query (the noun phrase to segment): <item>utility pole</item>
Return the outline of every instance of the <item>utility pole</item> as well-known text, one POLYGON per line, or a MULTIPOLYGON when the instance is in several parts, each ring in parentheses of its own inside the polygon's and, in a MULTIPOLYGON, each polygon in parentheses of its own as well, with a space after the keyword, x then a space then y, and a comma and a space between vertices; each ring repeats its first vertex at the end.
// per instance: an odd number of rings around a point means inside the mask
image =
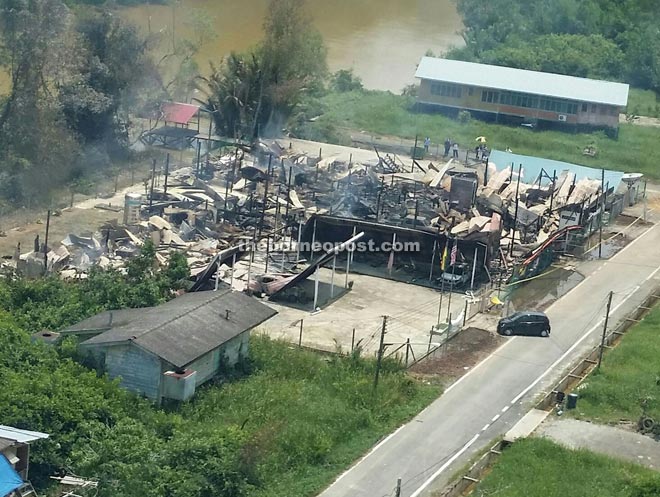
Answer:
POLYGON ((388 316, 383 316, 383 320, 381 332, 380 341, 377 358, 377 362, 375 375, 374 382, 374 393, 376 392, 378 383, 380 370, 382 362, 382 359, 384 351, 384 339, 386 332, 386 328, 387 324, 388 316))
POLYGON ((602 242, 603 228, 605 205, 605 173, 604 169, 601 169, 601 203, 599 229, 599 238, 598 255, 599 259, 602 258, 602 242))
POLYGON ((613 291, 610 291, 609 293, 607 306, 606 313, 600 347, 599 354, 597 369, 600 370, 605 344, 606 335, 611 305, 613 295, 613 291))

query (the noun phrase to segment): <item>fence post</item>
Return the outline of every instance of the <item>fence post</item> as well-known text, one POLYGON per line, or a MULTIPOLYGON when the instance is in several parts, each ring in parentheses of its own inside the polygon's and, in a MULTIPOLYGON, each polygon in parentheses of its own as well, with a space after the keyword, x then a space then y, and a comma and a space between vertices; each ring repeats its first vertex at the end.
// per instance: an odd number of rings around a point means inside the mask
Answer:
POLYGON ((468 313, 468 309, 469 303, 466 299, 465 306, 463 321, 463 327, 465 326, 467 319, 468 313))
POLYGON ((408 338, 406 342, 406 349, 405 358, 405 362, 406 368, 408 365, 409 356, 410 342, 410 338, 408 338))
POLYGON ((300 327, 299 336, 299 340, 298 344, 299 348, 301 348, 303 332, 303 319, 300 319, 300 327))
POLYGON ((351 352, 355 351, 354 350, 355 340, 355 333, 356 329, 354 327, 352 331, 351 346, 351 352))
POLYGON ((430 351, 432 341, 433 333, 433 328, 431 328, 431 330, 429 340, 427 351, 427 355, 430 351))

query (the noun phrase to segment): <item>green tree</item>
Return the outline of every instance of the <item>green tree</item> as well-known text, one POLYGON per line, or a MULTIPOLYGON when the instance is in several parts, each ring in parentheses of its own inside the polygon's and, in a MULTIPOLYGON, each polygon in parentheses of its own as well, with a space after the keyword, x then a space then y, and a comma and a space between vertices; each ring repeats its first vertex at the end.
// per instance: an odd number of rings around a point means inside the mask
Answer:
POLYGON ((205 81, 209 110, 213 111, 216 128, 232 136, 238 134, 250 137, 279 131, 301 103, 309 95, 321 90, 327 72, 326 51, 320 34, 314 27, 305 11, 305 0, 271 0, 264 23, 264 39, 252 52, 243 55, 232 54, 217 67, 212 66, 214 74, 205 81))

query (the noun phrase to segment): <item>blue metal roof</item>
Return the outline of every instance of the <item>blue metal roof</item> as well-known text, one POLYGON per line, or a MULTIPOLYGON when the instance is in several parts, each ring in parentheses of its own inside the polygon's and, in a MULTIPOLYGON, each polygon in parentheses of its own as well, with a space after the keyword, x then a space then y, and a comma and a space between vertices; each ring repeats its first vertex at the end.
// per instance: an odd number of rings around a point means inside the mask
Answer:
MULTIPOLYGON (((543 168, 551 177, 555 169, 558 177, 563 170, 568 170, 576 175, 576 181, 583 179, 601 180, 602 170, 600 169, 559 161, 493 150, 489 156, 489 162, 494 163, 499 171, 513 164, 516 172, 518 165, 522 164, 522 169, 521 180, 527 183, 533 183, 537 180, 543 168)), ((624 173, 616 171, 605 170, 605 183, 616 191, 620 183, 624 173)), ((542 178, 542 184, 547 184, 551 181, 546 178, 542 178)))

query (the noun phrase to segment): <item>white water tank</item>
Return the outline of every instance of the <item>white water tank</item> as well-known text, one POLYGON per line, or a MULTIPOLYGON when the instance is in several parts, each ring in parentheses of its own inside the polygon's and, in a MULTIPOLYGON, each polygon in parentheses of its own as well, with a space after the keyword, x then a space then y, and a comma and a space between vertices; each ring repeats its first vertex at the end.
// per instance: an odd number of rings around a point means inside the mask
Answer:
POLYGON ((123 221, 124 225, 135 225, 139 224, 140 220, 140 213, 142 201, 142 195, 139 193, 127 193, 125 196, 124 212, 124 216, 123 221))

